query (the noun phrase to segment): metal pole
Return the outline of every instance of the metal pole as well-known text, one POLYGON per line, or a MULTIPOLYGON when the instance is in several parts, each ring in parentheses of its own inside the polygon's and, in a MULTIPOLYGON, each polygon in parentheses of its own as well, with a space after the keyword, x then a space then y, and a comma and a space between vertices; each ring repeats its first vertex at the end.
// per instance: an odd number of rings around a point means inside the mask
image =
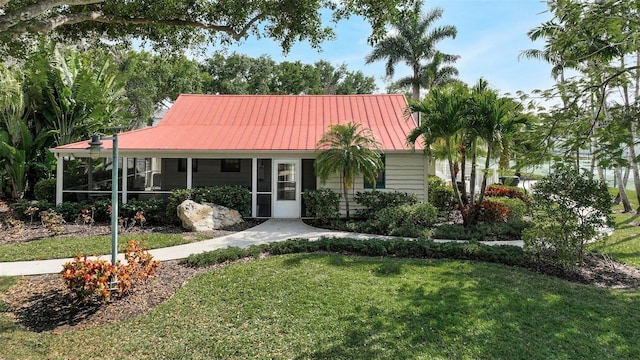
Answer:
MULTIPOLYGON (((112 138, 113 155, 112 162, 112 205, 111 222, 112 244, 112 257, 111 262, 114 267, 117 261, 118 247, 118 137, 116 133, 112 138)), ((117 276, 114 276, 110 287, 115 288, 117 284, 117 276)))

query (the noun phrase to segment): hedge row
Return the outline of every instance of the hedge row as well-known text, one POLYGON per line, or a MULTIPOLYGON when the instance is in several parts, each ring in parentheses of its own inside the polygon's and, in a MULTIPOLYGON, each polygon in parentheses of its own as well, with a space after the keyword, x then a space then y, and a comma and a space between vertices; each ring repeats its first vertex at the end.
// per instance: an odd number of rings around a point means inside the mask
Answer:
POLYGON ((323 237, 313 241, 306 239, 290 239, 285 241, 251 246, 247 248, 232 247, 191 255, 180 262, 193 267, 203 267, 235 260, 246 257, 255 257, 262 253, 277 255, 301 253, 328 252, 363 256, 415 258, 442 258, 483 261, 503 264, 513 266, 528 266, 528 260, 521 247, 508 245, 491 246, 478 243, 447 242, 439 243, 425 239, 412 240, 400 239, 385 240, 381 239, 373 239, 333 238, 323 237))

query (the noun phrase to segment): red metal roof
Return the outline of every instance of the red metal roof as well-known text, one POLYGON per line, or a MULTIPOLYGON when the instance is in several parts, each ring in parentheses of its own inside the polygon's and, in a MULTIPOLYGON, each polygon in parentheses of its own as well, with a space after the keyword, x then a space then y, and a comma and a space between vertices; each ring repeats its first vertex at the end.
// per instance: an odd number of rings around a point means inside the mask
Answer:
MULTIPOLYGON (((180 96, 157 126, 127 132, 119 134, 119 150, 229 150, 233 151, 256 150, 315 150, 316 144, 330 124, 353 122, 361 123, 363 127, 371 129, 385 151, 394 150, 407 150, 406 136, 416 125, 413 119, 405 117, 404 112, 408 104, 404 95, 389 94, 384 95, 207 95, 184 94, 180 96)), ((87 148, 87 141, 57 147, 56 150, 87 148)), ((104 141, 104 147, 109 148, 112 142, 104 141)))

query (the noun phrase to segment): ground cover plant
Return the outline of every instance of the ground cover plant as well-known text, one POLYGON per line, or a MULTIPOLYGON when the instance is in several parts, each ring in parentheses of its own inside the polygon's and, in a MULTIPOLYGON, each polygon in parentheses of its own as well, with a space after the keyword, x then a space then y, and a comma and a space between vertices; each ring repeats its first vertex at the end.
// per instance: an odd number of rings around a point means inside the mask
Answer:
POLYGON ((32 333, 14 325, 7 314, 0 314, 0 353, 9 358, 191 358, 343 358, 360 359, 383 358, 521 358, 534 359, 567 358, 630 359, 640 357, 640 331, 636 325, 639 320, 640 294, 636 291, 622 291, 585 286, 503 265, 463 261, 356 257, 337 254, 295 254, 233 264, 196 276, 165 303, 144 314, 119 323, 77 331, 32 333))

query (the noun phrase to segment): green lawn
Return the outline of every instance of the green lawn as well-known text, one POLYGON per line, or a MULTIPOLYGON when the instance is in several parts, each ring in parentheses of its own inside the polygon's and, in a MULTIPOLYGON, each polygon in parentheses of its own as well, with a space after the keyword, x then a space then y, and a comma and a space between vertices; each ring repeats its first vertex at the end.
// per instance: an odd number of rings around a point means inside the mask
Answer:
POLYGON ((75 358, 264 359, 478 359, 640 359, 640 293, 610 290, 569 283, 558 279, 500 265, 460 261, 387 259, 315 254, 279 256, 230 266, 198 276, 187 284, 169 301, 146 314, 122 323, 91 330, 62 333, 32 333, 19 330, 0 314, 0 354, 8 358, 32 359, 49 358, 75 358))
MULTIPOLYGON (((503 359, 640 359, 640 291, 611 290, 576 284, 503 265, 452 260, 422 260, 373 258, 320 254, 298 254, 273 257, 230 266, 198 276, 189 282, 169 301, 146 314, 122 323, 84 331, 33 333, 19 329, 5 313, 5 305, 0 300, 0 358, 39 359, 43 358, 196 359, 503 359)), ((607 241, 591 246, 594 250, 607 253, 617 260, 640 267, 640 226, 633 225, 640 217, 632 214, 614 214, 618 229, 607 241)), ((110 237, 101 240, 75 239, 83 250, 64 251, 109 253, 110 237), (98 250, 97 242, 104 242, 104 250, 98 250)), ((17 278, 0 278, 0 293, 17 283, 17 278)), ((19 250, 25 255, 49 244, 35 241, 33 249, 19 250)), ((0 257, 19 248, 0 246, 0 257)), ((159 247, 167 244, 152 245, 148 235, 147 246, 159 247)))
MULTIPOLYGON (((37 260, 61 258, 69 258, 78 254, 89 255, 102 255, 111 253, 111 235, 105 235, 103 236, 95 236, 80 238, 51 238, 29 242, 6 244, 0 245, 0 262, 37 260)), ((210 236, 198 234, 165 234, 158 233, 152 234, 137 235, 133 234, 119 236, 119 241, 120 249, 124 249, 128 240, 143 240, 142 244, 150 249, 172 246, 208 239, 210 236)))
POLYGON ((634 213, 630 214, 617 213, 613 215, 616 224, 614 233, 607 239, 590 246, 590 249, 607 254, 619 262, 625 263, 640 268, 640 216, 634 213))

